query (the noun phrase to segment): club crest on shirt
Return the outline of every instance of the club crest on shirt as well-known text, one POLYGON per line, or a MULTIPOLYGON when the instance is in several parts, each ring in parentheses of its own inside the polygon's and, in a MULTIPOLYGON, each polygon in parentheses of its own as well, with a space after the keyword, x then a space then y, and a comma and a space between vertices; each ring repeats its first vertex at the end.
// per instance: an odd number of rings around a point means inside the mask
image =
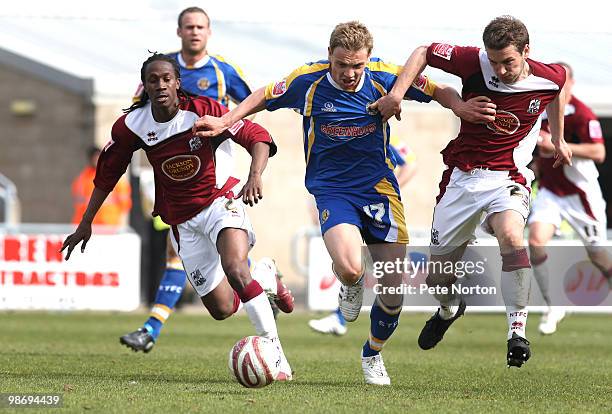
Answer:
POLYGON ((518 117, 512 113, 507 111, 498 110, 495 116, 495 121, 486 123, 486 127, 492 131, 498 134, 505 134, 509 135, 515 133, 518 129, 520 125, 520 121, 518 117))
POLYGON ((203 77, 203 78, 198 79, 197 84, 198 88, 201 90, 207 90, 210 86, 210 82, 207 78, 203 77))
POLYGON ((328 220, 330 213, 328 209, 324 209, 321 213, 321 223, 323 224, 328 220))
POLYGON ((535 114, 539 113, 540 109, 541 100, 536 98, 537 99, 532 99, 529 104, 527 111, 530 114, 535 114))
POLYGON ((200 270, 196 268, 196 270, 190 273, 190 277, 193 282, 196 286, 200 286, 204 284, 206 282, 206 278, 204 278, 200 270))
POLYGON ((372 109, 371 105, 372 106, 374 102, 368 102, 366 105, 366 113, 369 115, 374 116, 378 114, 378 112, 376 109, 372 109))
POLYGON ((189 144, 191 152, 193 152, 201 148, 202 147, 202 143, 200 138, 196 136, 194 136, 189 140, 189 144))

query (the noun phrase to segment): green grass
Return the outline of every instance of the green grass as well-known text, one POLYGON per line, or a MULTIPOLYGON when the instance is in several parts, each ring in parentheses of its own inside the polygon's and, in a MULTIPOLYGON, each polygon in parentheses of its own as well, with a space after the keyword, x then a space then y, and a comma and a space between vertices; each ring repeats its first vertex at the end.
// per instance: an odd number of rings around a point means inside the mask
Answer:
POLYGON ((513 412, 612 412, 612 324, 608 315, 569 315, 555 336, 543 337, 536 334, 538 315, 531 316, 529 328, 533 357, 522 369, 505 368, 505 315, 469 314, 458 321, 437 348, 427 352, 417 349, 416 338, 427 314, 403 314, 398 330, 383 352, 393 386, 381 387, 364 386, 360 365, 360 349, 367 334, 370 319, 364 313, 344 337, 332 337, 315 334, 306 326, 309 314, 281 315, 279 326, 285 351, 296 374, 293 383, 277 383, 260 390, 245 389, 230 379, 227 364, 228 349, 240 338, 252 333, 247 317, 241 315, 222 322, 213 321, 203 310, 202 315, 173 314, 153 351, 149 355, 132 353, 117 342, 120 335, 139 326, 145 318, 143 314, 47 313, 0 313, 0 393, 63 393, 64 411, 77 412, 125 413, 242 412, 367 412, 376 414, 382 412, 513 412))

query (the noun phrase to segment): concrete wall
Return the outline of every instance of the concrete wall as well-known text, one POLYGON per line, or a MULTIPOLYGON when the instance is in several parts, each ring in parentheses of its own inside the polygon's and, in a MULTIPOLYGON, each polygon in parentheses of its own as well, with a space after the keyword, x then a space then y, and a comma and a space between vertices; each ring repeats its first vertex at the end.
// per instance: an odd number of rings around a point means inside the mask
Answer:
POLYGON ((0 66, 0 162, 0 171, 16 184, 21 204, 21 221, 26 222, 68 222, 72 215, 72 202, 70 190, 70 183, 86 162, 85 150, 93 144, 94 110, 92 103, 87 99, 46 82, 24 74, 10 67, 0 66), (11 110, 11 105, 17 100, 31 101, 35 106, 35 112, 30 115, 17 116, 11 110))

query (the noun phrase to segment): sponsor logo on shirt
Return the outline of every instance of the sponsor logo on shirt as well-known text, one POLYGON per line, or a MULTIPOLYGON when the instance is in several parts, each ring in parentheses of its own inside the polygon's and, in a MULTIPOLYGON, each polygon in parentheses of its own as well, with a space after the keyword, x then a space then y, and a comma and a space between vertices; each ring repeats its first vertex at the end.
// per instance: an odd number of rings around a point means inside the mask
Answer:
POLYGON ((434 48, 432 52, 433 55, 440 57, 446 60, 451 60, 452 52, 454 48, 454 46, 447 44, 437 44, 434 48))
POLYGON ((489 79, 488 84, 494 87, 494 88, 498 88, 499 86, 500 79, 496 76, 491 76, 490 81, 489 79))
POLYGON ((322 108, 321 107, 321 111, 328 112, 337 112, 337 110, 334 106, 332 102, 325 102, 322 108))
POLYGON ((158 140, 158 139, 157 135, 155 131, 149 131, 147 134, 147 142, 153 142, 158 140))
POLYGON ((161 168, 165 175, 173 180, 178 181, 184 181, 194 177, 198 172, 201 166, 200 158, 194 155, 179 155, 164 161, 161 165, 161 168))
POLYGON ((541 100, 536 98, 531 100, 528 107, 527 112, 531 114, 535 114, 539 113, 540 108, 541 100))
POLYGON ((492 131, 498 134, 505 134, 509 135, 515 133, 518 129, 520 125, 520 122, 517 116, 510 112, 501 110, 498 110, 495 116, 495 121, 487 123, 486 127, 492 131))
POLYGON ((320 128, 321 132, 331 138, 346 138, 351 139, 368 135, 376 131, 376 123, 371 123, 364 126, 343 126, 327 124, 323 124, 320 128))
POLYGON ((273 88, 272 93, 273 96, 277 97, 285 93, 287 89, 286 83, 286 79, 276 83, 273 88))

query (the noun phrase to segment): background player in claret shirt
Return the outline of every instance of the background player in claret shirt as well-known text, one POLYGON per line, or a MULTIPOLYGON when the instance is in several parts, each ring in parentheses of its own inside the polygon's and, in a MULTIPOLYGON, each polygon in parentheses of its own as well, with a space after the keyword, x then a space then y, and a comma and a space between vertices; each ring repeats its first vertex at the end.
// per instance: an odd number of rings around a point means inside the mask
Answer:
POLYGON ((262 186, 261 175, 267 163, 268 157, 276 152, 276 147, 267 131, 258 125, 247 121, 240 121, 229 130, 211 139, 203 140, 192 135, 193 122, 203 115, 222 116, 228 109, 212 99, 204 97, 192 97, 180 88, 180 71, 175 60, 164 55, 155 54, 143 63, 141 74, 145 94, 113 125, 111 140, 106 146, 100 158, 94 182, 95 188, 86 211, 76 231, 65 239, 62 250, 67 249, 66 261, 77 245, 82 241, 81 252, 91 236, 91 223, 100 206, 128 166, 134 151, 143 148, 154 171, 156 191, 154 215, 160 215, 164 221, 172 226, 172 241, 184 264, 191 284, 200 296, 204 305, 215 319, 222 320, 235 313, 241 300, 258 336, 271 339, 277 343, 282 355, 279 380, 291 380, 291 369, 282 351, 272 310, 261 285, 251 278, 247 261, 247 253, 256 241, 243 202, 252 205, 262 198, 262 186), (232 189, 240 181, 231 176, 223 164, 230 161, 229 138, 242 146, 252 155, 249 179, 238 195, 243 201, 235 201, 232 189))
MULTIPOLYGON (((400 112, 401 99, 408 87, 428 64, 461 77, 463 85, 462 96, 464 100, 482 94, 483 109, 494 115, 494 119, 484 125, 462 120, 459 134, 442 152, 447 169, 443 175, 432 224, 431 247, 431 260, 444 262, 460 260, 479 223, 498 239, 502 260, 501 289, 506 306, 508 322, 507 364, 520 367, 530 356, 529 343, 526 339, 527 305, 530 290, 529 259, 523 243, 524 226, 529 212, 529 187, 534 175, 528 168, 540 129, 540 116, 544 110, 548 111, 556 165, 571 164, 571 152, 563 137, 563 112, 565 71, 561 65, 548 65, 529 59, 529 34, 523 23, 509 15, 491 20, 483 32, 484 49, 435 43, 417 48, 411 55, 392 91, 375 105, 386 119, 400 112)), ((427 277, 428 285, 446 287, 449 294, 434 295, 442 305, 421 331, 418 342, 421 349, 431 349, 439 342, 452 322, 464 313, 466 303, 449 289, 457 279, 453 273, 431 274, 427 277)))
MULTIPOLYGON (((373 39, 367 28, 359 22, 350 22, 337 25, 331 34, 328 59, 305 65, 293 71, 289 76, 256 91, 236 108, 221 118, 204 117, 196 123, 199 136, 208 137, 217 135, 245 116, 266 109, 292 108, 303 116, 304 145, 306 164, 305 184, 309 192, 314 195, 320 214, 319 218, 325 245, 332 259, 334 272, 342 284, 339 301, 341 311, 346 321, 355 321, 362 306, 364 269, 361 249, 362 239, 367 244, 374 261, 393 261, 405 258, 408 235, 397 181, 394 175, 389 146, 390 128, 379 114, 370 110, 369 106, 393 87, 401 68, 372 57, 373 39)), ((362 350, 362 370, 367 383, 381 385, 391 384, 379 351, 397 327, 402 304, 402 295, 384 294, 378 296, 372 307, 370 335, 362 350)), ((438 87, 426 77, 419 77, 406 92, 405 97, 428 103, 433 97, 447 107, 464 104, 452 88, 438 87)), ((394 272, 383 276, 381 283, 384 287, 399 286, 403 275, 394 272)))
POLYGON ((565 86, 564 119, 564 135, 573 153, 573 163, 562 168, 553 168, 553 154, 554 148, 550 140, 550 131, 547 117, 544 115, 538 148, 537 166, 539 178, 539 186, 529 219, 529 239, 530 257, 535 277, 544 299, 549 307, 548 311, 543 314, 539 329, 542 334, 551 334, 555 332, 559 321, 565 316, 565 310, 558 306, 550 307, 552 303, 549 293, 549 273, 546 261, 547 256, 545 247, 564 218, 582 239, 590 259, 606 278, 612 288, 612 261, 603 246, 607 238, 605 203, 597 178, 598 172, 595 163, 602 163, 605 159, 606 153, 602 131, 599 121, 590 108, 572 94, 574 80, 572 67, 565 63, 561 63, 566 69, 567 78, 565 86))
MULTIPOLYGON (((181 38, 181 51, 167 54, 179 63, 181 78, 181 87, 191 94, 208 97, 226 106, 232 101, 239 102, 248 96, 251 92, 239 68, 227 62, 219 55, 212 56, 208 54, 207 45, 208 39, 211 34, 210 19, 206 12, 198 7, 190 7, 182 10, 178 17, 177 35, 181 38)), ((186 275, 181 262, 171 243, 167 241, 166 269, 160 283, 150 315, 142 327, 121 337, 120 342, 135 351, 150 352, 155 344, 165 323, 169 318, 181 296, 186 280, 186 275)), ((293 297, 277 277, 277 297, 278 307, 285 312, 291 312, 293 308, 293 297)), ((275 274, 279 275, 273 261, 263 259, 262 267, 253 262, 253 270, 257 270, 257 274, 273 264, 275 274)), ((134 99, 135 103, 139 100, 143 85, 141 84, 134 99)), ((161 220, 157 218, 157 225, 162 226, 161 220)), ((271 304, 277 306, 272 299, 271 304)))
MULTIPOLYGON (((392 136, 390 140, 391 159, 395 166, 394 173, 397 179, 400 190, 413 178, 416 171, 416 156, 414 152, 406 143, 401 141, 397 136, 392 136)), ((347 324, 339 307, 336 310, 327 316, 320 319, 311 319, 308 324, 314 331, 325 334, 331 334, 339 336, 346 334, 348 330, 347 324)), ((317 213, 315 210, 314 214, 316 217, 317 213)))

